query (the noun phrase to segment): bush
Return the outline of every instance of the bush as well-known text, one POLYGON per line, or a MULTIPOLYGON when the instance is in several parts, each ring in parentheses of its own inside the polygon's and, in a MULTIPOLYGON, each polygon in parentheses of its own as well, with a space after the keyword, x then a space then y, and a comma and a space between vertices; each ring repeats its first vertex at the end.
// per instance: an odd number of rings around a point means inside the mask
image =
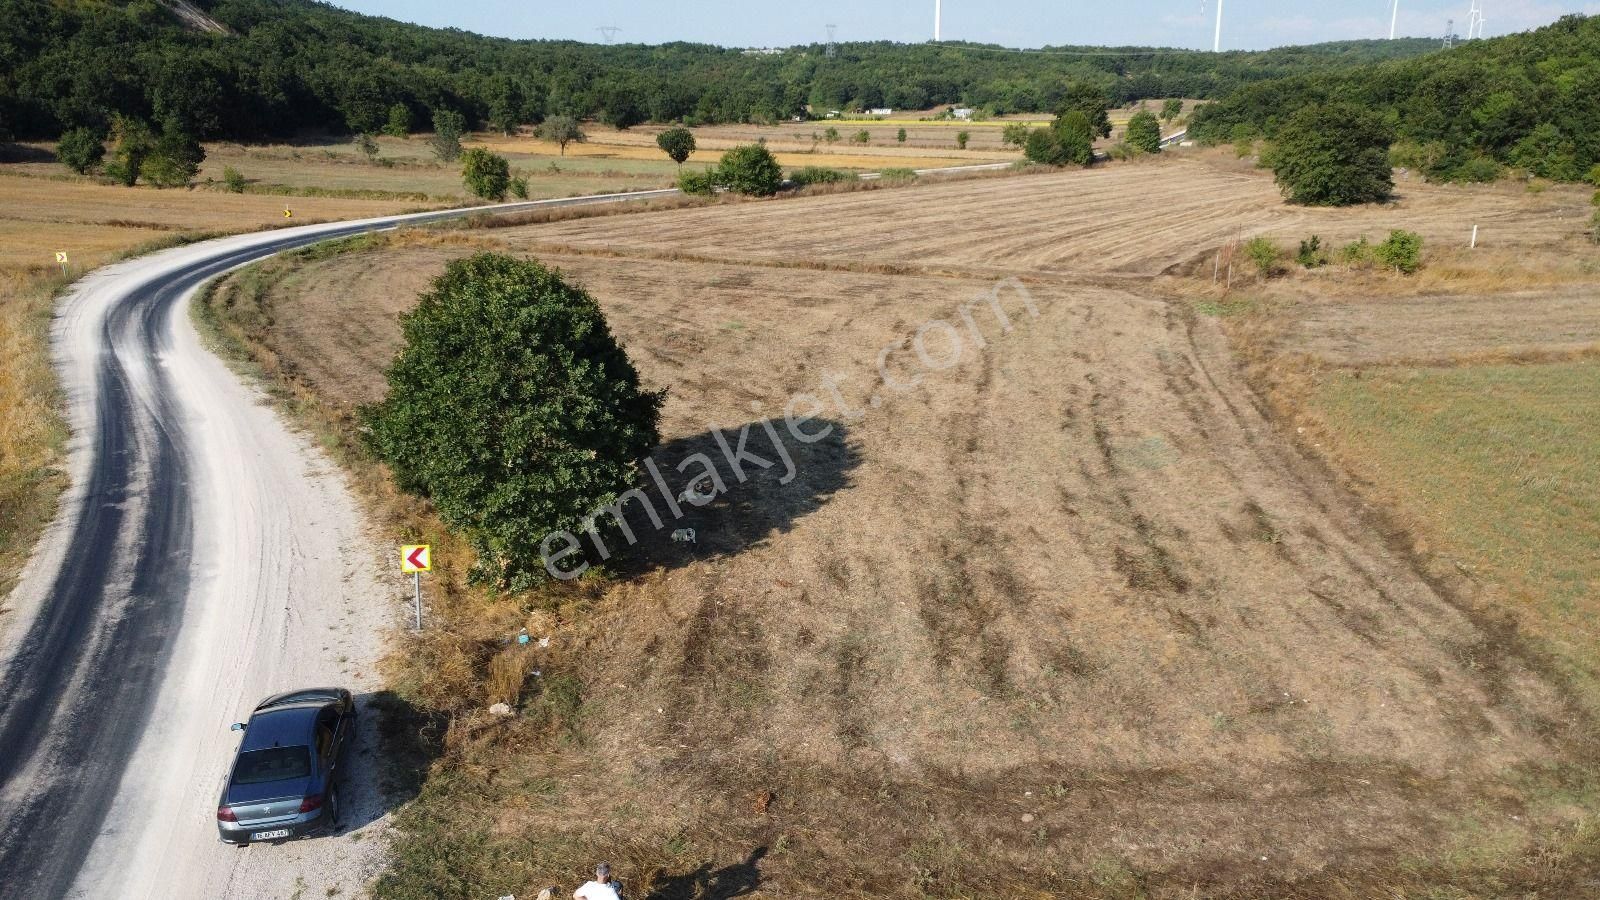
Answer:
POLYGON ((1126 132, 1126 142, 1136 151, 1146 153, 1158 153, 1161 149, 1160 123, 1156 116, 1149 111, 1141 110, 1130 119, 1126 132))
POLYGON ((105 132, 101 129, 77 127, 63 133, 58 143, 56 153, 59 161, 77 174, 85 174, 100 164, 105 154, 105 132))
POLYGON ((1244 250, 1246 254, 1256 266, 1260 275, 1265 278, 1269 278, 1276 273, 1281 254, 1280 250, 1272 240, 1264 236, 1258 236, 1245 243, 1244 250))
POLYGON ((529 197, 529 187, 527 179, 521 176, 511 178, 509 186, 511 195, 518 199, 525 200, 529 197))
POLYGON ((715 182, 718 186, 737 193, 755 196, 769 196, 777 192, 782 182, 782 170, 770 151, 763 144, 751 144, 735 147, 724 154, 716 169, 715 182))
POLYGON ((830 144, 838 141, 840 137, 840 134, 836 127, 829 126, 824 133, 824 139, 830 144))
POLYGON ((353 143, 356 149, 364 155, 370 163, 376 159, 380 150, 378 143, 372 135, 363 132, 356 135, 353 143))
POLYGON ((509 164, 505 157, 500 156, 484 148, 475 147, 466 151, 463 157, 463 180, 470 191, 480 198, 498 201, 503 200, 510 186, 509 164))
POLYGON ((808 166, 790 172, 788 179, 798 186, 814 184, 842 182, 856 180, 855 176, 849 173, 838 169, 816 166, 808 166))
POLYGON ((1341 262, 1353 268, 1366 268, 1372 264, 1374 257, 1374 249, 1365 236, 1358 240, 1350 243, 1340 249, 1339 256, 1341 262))
POLYGON ((957 132, 956 139, 956 144, 958 149, 966 149, 970 138, 970 133, 965 130, 957 132))
POLYGON ((1069 110, 1056 118, 1048 128, 1036 129, 1029 133, 1024 148, 1026 158, 1035 162, 1057 166, 1072 164, 1087 166, 1093 163, 1093 123, 1079 110, 1069 110))
POLYGON ((677 164, 681 166, 693 153, 696 149, 697 143, 693 134, 689 129, 681 127, 674 127, 665 130, 657 135, 656 142, 659 148, 664 152, 677 164))
POLYGON ((1020 148, 1024 147, 1028 139, 1030 130, 1026 124, 1019 122, 1014 122, 1004 126, 1002 130, 1002 140, 1003 144, 1020 148))
POLYGON ((681 170, 676 180, 676 185, 680 191, 686 194, 698 196, 713 196, 716 188, 715 169, 703 171, 681 170))
POLYGON ((1296 256, 1297 263, 1307 269, 1314 269, 1327 264, 1327 256, 1321 245, 1320 237, 1313 235, 1309 239, 1300 241, 1296 256))
POLYGON ((387 120, 382 132, 389 136, 399 138, 407 138, 412 126, 412 115, 409 107, 402 103, 396 103, 389 108, 387 120))
POLYGON ((896 139, 898 143, 905 143, 907 140, 907 133, 905 128, 902 127, 897 130, 896 139))
POLYGON ((1479 155, 1469 158, 1445 175, 1441 180, 1474 183, 1490 183, 1499 179, 1504 171, 1500 163, 1490 157, 1479 155))
POLYGON ((1385 123, 1369 112, 1353 105, 1313 105, 1300 109, 1277 132, 1271 163, 1278 184, 1289 202, 1308 205, 1341 206, 1383 201, 1393 196, 1393 182, 1389 151, 1392 138, 1385 123))
POLYGON ((1582 174, 1578 158, 1578 152, 1574 142, 1565 136, 1557 126, 1547 122, 1539 125, 1512 147, 1510 158, 1515 165, 1525 168, 1534 175, 1557 181, 1577 181, 1582 174))
POLYGON ((1597 209, 1591 219, 1591 230, 1590 235, 1592 243, 1600 244, 1600 209, 1597 209))
POLYGON ((461 156, 462 150, 460 138, 466 131, 465 118, 454 110, 442 109, 435 112, 433 118, 434 135, 429 143, 437 159, 444 162, 453 162, 461 156))
POLYGON ((155 138, 148 125, 141 120, 118 115, 114 118, 112 132, 114 145, 112 161, 105 166, 106 174, 126 186, 133 186, 138 181, 145 158, 155 149, 155 138))
POLYGON ((1376 262, 1407 275, 1414 273, 1420 268, 1423 239, 1418 233, 1401 230, 1393 230, 1385 241, 1373 248, 1373 255, 1376 262))
POLYGON ((632 486, 640 458, 658 443, 659 410, 665 394, 642 389, 637 371, 612 334, 598 305, 587 293, 536 262, 484 253, 452 262, 402 321, 405 345, 387 371, 388 393, 383 402, 360 411, 370 449, 390 466, 399 487, 430 499, 446 524, 464 534, 479 555, 474 575, 517 590, 544 578, 541 545, 551 533, 582 533, 586 516, 632 486))
POLYGON ((869 143, 870 139, 870 134, 868 130, 863 129, 856 132, 851 139, 854 143, 865 145, 869 143))
POLYGON ((149 153, 144 157, 139 166, 139 173, 147 182, 158 187, 180 187, 189 185, 198 173, 205 156, 205 152, 198 141, 188 133, 168 126, 162 133, 149 153))
POLYGON ((914 169, 901 167, 892 167, 881 170, 879 180, 884 183, 899 184, 908 183, 914 181, 919 177, 914 169))
POLYGON ((228 192, 239 194, 244 192, 246 187, 246 180, 240 171, 228 165, 223 171, 223 182, 228 192))

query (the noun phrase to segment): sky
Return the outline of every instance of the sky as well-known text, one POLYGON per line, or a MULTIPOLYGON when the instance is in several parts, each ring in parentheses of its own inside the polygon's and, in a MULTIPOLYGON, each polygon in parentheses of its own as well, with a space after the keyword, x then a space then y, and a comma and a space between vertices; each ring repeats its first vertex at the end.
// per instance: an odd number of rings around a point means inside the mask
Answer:
MULTIPOLYGON (((687 3, 656 0, 590 0, 580 3, 534 3, 511 0, 470 0, 460 4, 426 0, 332 0, 343 8, 422 24, 514 38, 554 38, 601 42, 600 26, 617 26, 616 42, 653 43, 681 40, 741 47, 788 46, 827 40, 826 24, 835 24, 838 41, 875 40, 918 42, 932 39, 934 0, 812 0, 808 2, 757 0, 696 0, 687 3)), ((1081 0, 943 0, 942 37, 1016 47, 1071 44, 1211 47, 1217 0, 1118 0, 1112 3, 1081 0)), ((1392 0, 1223 0, 1223 49, 1258 49, 1331 40, 1388 37, 1392 0)), ((1488 37, 1542 26, 1570 13, 1600 14, 1600 0, 1482 0, 1488 37)), ((1471 0, 1400 0, 1398 35, 1442 37, 1447 19, 1455 19, 1457 33, 1464 34, 1471 0)))

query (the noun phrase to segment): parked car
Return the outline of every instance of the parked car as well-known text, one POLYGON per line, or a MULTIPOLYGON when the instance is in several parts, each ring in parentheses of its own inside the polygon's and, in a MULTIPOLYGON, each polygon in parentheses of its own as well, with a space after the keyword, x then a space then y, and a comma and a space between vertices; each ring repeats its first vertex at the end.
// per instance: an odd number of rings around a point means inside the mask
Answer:
POLYGON ((340 820, 339 780, 343 772, 342 761, 356 735, 356 710, 350 691, 340 688, 311 688, 274 695, 259 702, 247 723, 234 723, 233 730, 242 732, 242 738, 218 805, 217 822, 221 841, 242 846, 256 841, 284 841, 336 828, 340 820))

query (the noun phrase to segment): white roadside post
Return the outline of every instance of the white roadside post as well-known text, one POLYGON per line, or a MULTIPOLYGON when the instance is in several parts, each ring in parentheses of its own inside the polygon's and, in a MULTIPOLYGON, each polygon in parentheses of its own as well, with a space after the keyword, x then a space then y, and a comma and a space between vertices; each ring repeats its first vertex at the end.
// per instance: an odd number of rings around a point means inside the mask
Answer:
POLYGON ((1478 233, 1478 224, 1473 224, 1471 239, 1469 249, 1475 249, 1478 233))
POLYGON ((431 545, 405 545, 400 548, 401 568, 403 573, 413 575, 414 583, 414 598, 415 627, 419 632, 422 627, 422 608, 420 584, 420 574, 431 569, 431 545))

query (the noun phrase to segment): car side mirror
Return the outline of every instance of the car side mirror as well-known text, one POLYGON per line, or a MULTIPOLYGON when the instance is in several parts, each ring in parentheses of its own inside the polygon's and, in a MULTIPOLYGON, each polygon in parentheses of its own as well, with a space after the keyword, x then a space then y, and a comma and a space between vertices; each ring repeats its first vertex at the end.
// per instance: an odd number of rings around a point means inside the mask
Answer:
POLYGON ((230 726, 230 731, 243 731, 246 727, 244 723, 236 722, 230 726))

